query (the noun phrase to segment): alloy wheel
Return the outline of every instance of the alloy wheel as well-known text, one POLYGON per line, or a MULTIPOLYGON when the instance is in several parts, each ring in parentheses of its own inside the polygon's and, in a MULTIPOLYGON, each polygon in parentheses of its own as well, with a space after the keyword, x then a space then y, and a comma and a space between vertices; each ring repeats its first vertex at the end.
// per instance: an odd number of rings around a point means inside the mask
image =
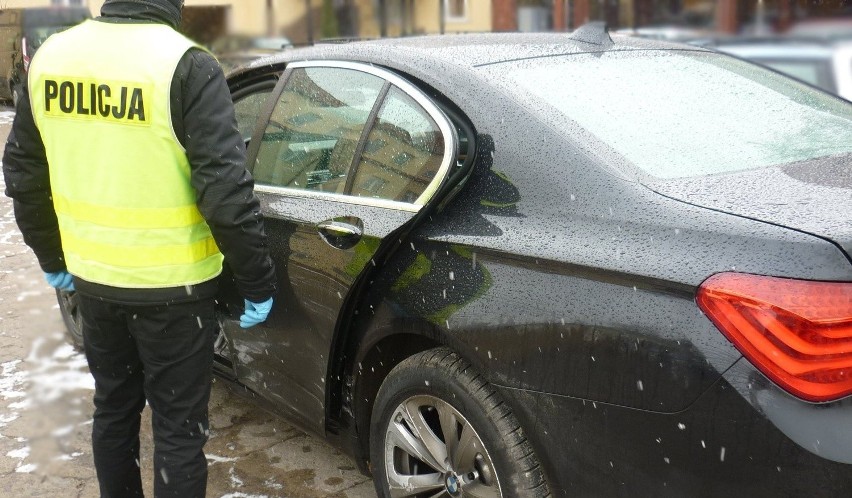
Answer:
POLYGON ((408 398, 398 405, 391 418, 385 436, 384 451, 387 483, 392 497, 453 497, 497 498, 502 496, 494 466, 486 448, 476 430, 459 411, 447 402, 429 395, 416 395, 408 398))

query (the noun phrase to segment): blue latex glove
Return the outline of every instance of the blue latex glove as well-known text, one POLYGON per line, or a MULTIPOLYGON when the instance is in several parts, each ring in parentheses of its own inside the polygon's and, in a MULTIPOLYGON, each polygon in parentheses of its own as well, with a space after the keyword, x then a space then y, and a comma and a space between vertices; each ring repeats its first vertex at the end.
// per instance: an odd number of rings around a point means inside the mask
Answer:
POLYGON ((60 272, 45 273, 45 278, 48 284, 57 289, 67 291, 75 291, 72 275, 66 271, 58 271, 60 272))
POLYGON ((261 303, 255 303, 248 300, 244 300, 245 306, 245 312, 240 318, 240 326, 243 328, 248 328, 265 321, 269 315, 273 302, 273 298, 271 298, 261 303))

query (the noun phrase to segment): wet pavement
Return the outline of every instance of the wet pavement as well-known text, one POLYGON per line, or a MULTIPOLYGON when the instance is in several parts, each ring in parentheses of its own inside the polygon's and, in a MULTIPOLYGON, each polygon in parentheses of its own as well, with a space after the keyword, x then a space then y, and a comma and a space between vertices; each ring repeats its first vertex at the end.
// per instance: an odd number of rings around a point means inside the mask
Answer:
MULTIPOLYGON (((84 357, 65 342, 64 329, 53 290, 46 284, 33 254, 23 243, 14 221, 10 199, 0 195, 0 496, 33 497, 98 497, 98 487, 93 467, 90 443, 93 385, 84 357)), ((370 498, 376 497, 371 480, 359 472, 351 459, 317 438, 306 435, 278 417, 255 407, 227 390, 221 382, 214 382, 210 406, 210 439, 205 449, 209 463, 208 497, 235 498, 312 497, 370 498)), ((141 441, 143 483, 147 496, 152 496, 150 409, 146 408, 143 414, 141 441)), ((13 116, 10 108, 0 108, 0 143, 5 143, 13 116)))

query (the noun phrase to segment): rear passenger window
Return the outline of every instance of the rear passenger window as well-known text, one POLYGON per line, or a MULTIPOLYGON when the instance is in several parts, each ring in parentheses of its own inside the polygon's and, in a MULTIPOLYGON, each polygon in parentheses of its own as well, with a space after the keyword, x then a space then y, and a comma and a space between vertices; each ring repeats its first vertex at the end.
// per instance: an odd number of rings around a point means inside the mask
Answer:
POLYGON ((252 172, 257 184, 338 193, 343 193, 359 140, 372 109, 384 84, 382 78, 359 71, 341 68, 298 68, 290 75, 263 134, 256 162, 252 172))
POLYGON ((420 105, 405 93, 394 87, 389 92, 381 107, 376 121, 369 133, 353 182, 352 195, 413 203, 419 198, 436 175, 441 165, 445 146, 443 137, 436 123, 420 105))

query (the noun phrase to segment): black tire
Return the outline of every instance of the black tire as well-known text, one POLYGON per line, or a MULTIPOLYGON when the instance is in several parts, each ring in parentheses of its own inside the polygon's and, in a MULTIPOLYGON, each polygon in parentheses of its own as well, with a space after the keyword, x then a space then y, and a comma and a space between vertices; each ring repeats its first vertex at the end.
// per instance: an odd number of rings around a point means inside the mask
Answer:
POLYGON ((391 485, 396 489, 393 496, 438 497, 476 496, 481 497, 545 497, 550 495, 539 461, 510 407, 500 399, 499 394, 461 357, 447 348, 437 348, 411 356, 396 366, 385 379, 376 397, 371 423, 370 438, 370 452, 374 482, 378 495, 385 498, 392 496, 391 485), (416 482, 420 488, 405 487, 416 482), (447 432, 453 435, 448 438, 443 435, 447 432))
POLYGON ((81 325, 81 318, 79 310, 77 294, 72 291, 63 291, 57 289, 56 293, 60 311, 62 317, 66 327, 66 337, 69 343, 78 350, 82 350, 84 344, 81 325))

